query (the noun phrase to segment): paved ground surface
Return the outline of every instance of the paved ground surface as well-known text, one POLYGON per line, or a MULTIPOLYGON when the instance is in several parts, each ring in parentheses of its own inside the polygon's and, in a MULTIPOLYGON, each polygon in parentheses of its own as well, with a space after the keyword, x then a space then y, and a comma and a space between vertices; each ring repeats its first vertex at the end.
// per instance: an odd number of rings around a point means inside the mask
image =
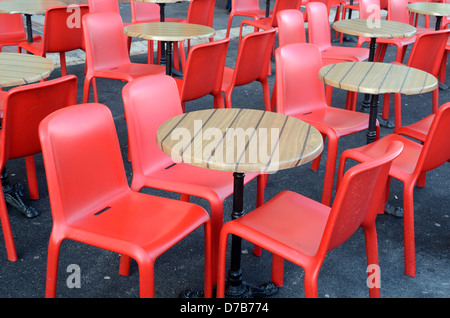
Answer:
MULTIPOLYGON (((389 215, 378 215, 377 222, 381 276, 381 295, 386 298, 448 298, 450 294, 450 245, 449 176, 450 166, 446 163, 428 174, 426 187, 415 190, 415 218, 417 275, 413 278, 404 275, 403 254, 403 219, 389 215)), ((8 207, 19 257, 17 262, 8 261, 3 247, 0 252, 0 298, 44 298, 47 246, 52 224, 42 157, 37 155, 37 165, 41 198, 36 201, 27 201, 28 194, 25 189, 25 201, 42 213, 38 218, 26 219, 14 208, 8 207)), ((119 255, 72 241, 67 241, 62 244, 57 293, 58 298, 133 298, 139 296, 138 267, 133 261, 129 277, 121 277, 118 273, 119 255), (67 270, 71 264, 77 264, 81 270, 81 288, 68 288, 66 282, 70 274, 67 270)), ((364 241, 362 230, 358 231, 349 241, 329 253, 319 275, 319 298, 368 298, 364 241)), ((202 232, 198 231, 159 258, 156 263, 156 298, 177 298, 180 292, 188 288, 202 289, 203 280, 203 253, 202 232)), ((312 171, 309 165, 278 172, 270 177, 265 196, 267 201, 282 190, 289 189, 320 201, 324 172, 324 160, 318 171, 312 171)), ((100 101, 110 108, 114 116, 129 181, 132 175, 131 166, 126 159, 127 149, 126 128, 121 93, 124 82, 98 79, 100 101)), ((244 241, 242 263, 245 280, 257 284, 270 280, 271 256, 265 251, 260 259, 252 254, 252 246, 244 241)), ((285 268, 285 284, 273 299, 303 297, 303 270, 286 261, 285 268)), ((403 98, 403 121, 409 123, 418 120, 431 111, 431 93, 422 95, 403 98)), ((233 106, 263 109, 262 91, 259 83, 236 88, 233 98, 233 106)), ((9 161, 7 166, 11 182, 26 185, 23 160, 9 161)), ((71 63, 68 69, 69 73, 78 75, 79 101, 81 103, 84 64, 78 64, 76 55, 70 55, 71 63)), ((216 8, 214 26, 218 32, 217 39, 224 37, 228 14, 224 8, 216 8)), ((341 139, 339 151, 365 144, 365 134, 361 133, 341 139)), ((256 181, 245 187, 245 210, 250 212, 255 206, 256 181)), ((394 180, 391 187, 390 204, 402 206, 402 184, 394 180)), ((186 17, 187 4, 179 3, 167 6, 167 17, 186 17)), ((212 107, 212 98, 206 97, 187 104, 187 111, 212 107)), ((228 52, 227 65, 234 66, 237 49, 237 39, 232 39, 228 52)), ((333 105, 340 108, 344 102, 345 92, 335 90, 333 105)), ((135 49, 132 60, 145 63, 146 57, 140 49, 135 49)), ((229 220, 232 201, 229 197, 225 203, 225 221, 229 220)), ((440 104, 449 101, 449 92, 440 90, 440 104)), ((129 17, 129 8, 126 3, 121 6, 125 22, 129 17)), ((149 193, 176 198, 173 194, 150 190, 144 190, 149 193)), ((394 48, 389 48, 386 61, 392 61, 394 48)), ((207 202, 199 199, 191 200, 209 209, 207 202)), ((390 129, 381 128, 382 135, 392 133, 390 129)), ((51 77, 60 76, 59 69, 55 69, 51 77)), ((42 21, 35 17, 36 30, 42 21)), ((275 74, 275 65, 272 61, 272 73, 275 74)), ((5 245, 1 236, 0 246, 5 245)), ((273 75, 269 77, 273 86, 273 75)), ((355 45, 347 42, 342 45, 355 45)))

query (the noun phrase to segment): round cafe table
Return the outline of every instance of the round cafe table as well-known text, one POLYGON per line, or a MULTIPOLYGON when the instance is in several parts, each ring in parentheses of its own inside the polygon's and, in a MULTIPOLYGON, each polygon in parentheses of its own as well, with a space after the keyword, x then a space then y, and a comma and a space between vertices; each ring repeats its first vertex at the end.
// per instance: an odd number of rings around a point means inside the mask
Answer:
POLYGON ((22 85, 42 80, 48 77, 55 67, 54 63, 49 59, 42 57, 28 54, 12 53, 0 53, 0 87, 8 87, 22 85))
MULTIPOLYGON (((51 74, 55 66, 53 62, 46 58, 28 54, 10 53, 0 53, 0 87, 4 88, 9 87, 27 84, 45 79, 51 74)), ((19 183, 13 186, 9 184, 5 168, 1 173, 1 178, 5 201, 17 209, 27 217, 34 217, 39 214, 35 209, 25 204, 22 199, 22 187, 19 183)), ((5 91, 0 91, 0 116, 3 117, 3 104, 6 93, 5 91)))
MULTIPOLYGON (((162 124, 158 130, 156 140, 162 150, 176 161, 182 162, 205 168, 233 172, 234 180, 233 207, 231 218, 235 219, 243 215, 244 175, 251 172, 269 173, 298 166, 311 161, 319 155, 323 148, 323 138, 316 128, 296 118, 272 112, 258 110, 234 108, 230 109, 212 109, 189 112, 170 119, 162 124), (183 137, 180 142, 179 133, 183 133, 183 137), (172 138, 175 132, 177 137, 172 138), (211 135, 215 137, 210 139, 211 135)), ((272 283, 256 287, 243 281, 240 265, 241 247, 241 238, 233 235, 231 253, 231 267, 228 275, 228 283, 226 295, 234 297, 260 297, 272 295, 277 292, 277 287, 272 283)))
MULTIPOLYGON (((192 0, 134 0, 138 2, 143 2, 154 3, 158 4, 160 9, 160 22, 165 22, 165 8, 166 4, 180 3, 183 2, 189 2, 192 0)), ((162 45, 163 49, 161 53, 161 64, 164 64, 166 60, 166 43, 162 40, 162 45)), ((182 20, 184 19, 179 19, 182 20)), ((175 22, 177 21, 172 21, 175 22)))
POLYGON ((389 63, 369 62, 345 62, 343 63, 332 64, 322 67, 319 73, 319 78, 326 84, 338 88, 359 93, 365 93, 371 95, 369 117, 369 125, 367 133, 367 143, 374 142, 376 135, 376 122, 379 94, 392 93, 399 93, 409 95, 426 93, 435 89, 438 85, 436 77, 424 71, 406 66, 389 63))
POLYGON ((376 45, 376 39, 379 38, 389 39, 396 38, 401 38, 413 36, 416 32, 416 28, 408 24, 402 23, 396 21, 384 20, 358 19, 347 19, 336 21, 333 25, 333 27, 336 31, 356 36, 369 37, 370 41, 369 47, 370 51, 368 62, 373 62, 376 45))
POLYGON ((425 2, 414 2, 416 3, 411 3, 407 5, 407 9, 412 12, 422 14, 435 16, 436 18, 435 31, 440 29, 442 17, 446 16, 450 16, 450 4, 448 3, 425 2))
POLYGON ((210 27, 202 25, 186 23, 166 22, 150 22, 148 23, 138 23, 129 25, 124 28, 124 33, 128 36, 142 39, 167 42, 166 56, 167 54, 166 71, 166 75, 172 75, 172 50, 173 42, 177 42, 187 40, 207 38, 212 38, 215 34, 215 30, 210 27))
POLYGON ((0 13, 13 14, 20 13, 25 15, 26 19, 28 42, 33 42, 33 38, 31 18, 32 14, 45 14, 47 9, 51 7, 57 6, 61 6, 66 5, 65 3, 60 1, 54 0, 4 0, 0 2, 0 13))
MULTIPOLYGON (((368 61, 373 63, 374 59, 376 46, 376 39, 379 38, 389 39, 396 38, 403 38, 413 36, 416 32, 416 28, 408 24, 402 23, 396 21, 384 20, 360 19, 346 19, 344 20, 336 21, 333 25, 333 27, 336 31, 356 36, 366 37, 370 38, 369 49, 369 56, 368 61)), ((362 105, 363 109, 366 109, 370 107, 370 96, 366 93, 362 105)), ((380 124, 384 124, 382 125, 390 126, 389 122, 380 124)))

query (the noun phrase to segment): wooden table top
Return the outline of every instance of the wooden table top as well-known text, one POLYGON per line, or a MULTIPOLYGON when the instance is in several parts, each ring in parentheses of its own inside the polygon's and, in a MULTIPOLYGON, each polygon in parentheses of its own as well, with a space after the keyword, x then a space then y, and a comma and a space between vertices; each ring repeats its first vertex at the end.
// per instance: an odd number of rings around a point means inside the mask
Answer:
POLYGON ((29 54, 11 53, 0 53, 0 87, 8 87, 21 85, 39 81, 48 77, 55 67, 54 63, 49 59, 29 54))
POLYGON ((410 11, 417 13, 436 16, 450 16, 450 4, 446 3, 426 2, 417 2, 415 3, 411 3, 407 5, 407 9, 410 11))
POLYGON ((395 21, 385 20, 357 19, 345 19, 343 20, 337 21, 333 24, 333 28, 337 31, 356 36, 360 36, 374 38, 401 38, 413 36, 416 32, 416 28, 408 24, 402 23, 395 21), (379 27, 375 25, 379 22, 379 27))
POLYGON ((319 78, 326 84, 335 87, 350 91, 369 94, 399 93, 409 95, 425 93, 434 90, 439 85, 435 76, 421 70, 401 65, 390 63, 368 62, 345 62, 343 63, 332 64, 322 67, 319 73, 319 78))
POLYGON ((63 6, 67 4, 61 1, 53 0, 4 0, 0 2, 0 13, 7 13, 12 14, 16 13, 27 14, 45 14, 46 10, 51 7, 58 6, 63 6))
POLYGON ((189 112, 175 117, 162 124, 158 130, 156 138, 160 148, 176 161, 216 170, 245 173, 250 172, 272 172, 301 165, 314 159, 320 154, 323 148, 323 138, 316 128, 296 118, 272 112, 250 109, 234 109, 213 109, 189 112))
POLYGON ((202 25, 186 23, 168 22, 150 22, 148 23, 140 23, 128 25, 124 29, 124 33, 128 36, 147 40, 164 41, 181 41, 191 39, 212 38, 215 34, 215 30, 210 27, 202 25))

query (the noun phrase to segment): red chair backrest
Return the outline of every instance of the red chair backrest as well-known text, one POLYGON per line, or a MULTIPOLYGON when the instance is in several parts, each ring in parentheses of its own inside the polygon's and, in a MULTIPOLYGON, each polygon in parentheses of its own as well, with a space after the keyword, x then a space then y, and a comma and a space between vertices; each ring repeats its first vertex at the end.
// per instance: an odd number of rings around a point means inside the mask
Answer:
POLYGON ((1 159, 5 162, 9 159, 19 158, 24 157, 41 152, 40 147, 38 133, 38 127, 41 120, 54 111, 63 107, 77 104, 77 78, 73 75, 68 75, 63 77, 43 82, 16 87, 8 91, 6 98, 3 112, 2 127, 0 131, 1 144, 2 148, 1 155, 1 159))
POLYGON ((236 86, 248 84, 258 79, 266 77, 268 73, 268 69, 270 61, 271 54, 275 39, 276 29, 270 29, 270 30, 258 32, 253 32, 245 36, 239 45, 238 55, 236 61, 234 76, 234 81, 236 86))
POLYGON ((83 40, 82 17, 89 12, 89 7, 86 5, 71 5, 67 6, 62 6, 49 8, 46 13, 45 17, 43 37, 44 39, 44 52, 61 52, 70 51, 83 48, 84 46, 83 40))
POLYGON ((302 2, 302 0, 276 0, 275 4, 274 5, 272 16, 270 17, 272 20, 272 27, 276 27, 278 26, 277 15, 280 11, 291 9, 300 10, 302 2))
POLYGON ((395 140, 388 148, 385 154, 381 157, 374 160, 359 164, 349 169, 345 174, 343 178, 343 182, 339 185, 324 232, 321 244, 322 254, 340 245, 353 235, 358 228, 362 225, 374 222, 383 199, 390 169, 392 161, 400 154, 403 149, 403 143, 395 140))
POLYGON ((121 17, 118 13, 110 12, 96 12, 94 13, 89 13, 83 16, 83 29, 86 47, 86 58, 88 67, 98 68, 102 68, 126 64, 130 62, 127 45, 127 41, 126 36, 123 31, 123 23, 121 17))
POLYGON ((11 38, 26 38, 26 32, 24 28, 24 24, 23 19, 21 14, 0 14, 0 40, 7 40, 11 38))
POLYGON ((172 77, 164 75, 153 75, 140 78, 128 83, 124 86, 122 94, 127 124, 129 147, 132 159, 133 170, 135 174, 149 174, 150 171, 168 167, 167 163, 172 161, 170 157, 163 153, 156 143, 156 136, 159 126, 167 120, 183 113, 176 82, 172 77))
POLYGON ((156 21, 160 21, 160 9, 159 5, 155 3, 135 1, 136 0, 130 0, 131 22, 134 23, 141 22, 156 21))
POLYGON ((410 17, 410 13, 406 7, 410 2, 410 0, 389 0, 388 3, 388 19, 390 20, 399 22, 409 24, 410 17))
POLYGON ((315 44, 317 46, 323 51, 327 49, 331 46, 331 34, 329 20, 329 16, 326 5, 323 2, 311 2, 306 4, 306 10, 308 18, 308 39, 309 43, 315 44))
POLYGON ((221 40, 198 44, 192 47, 189 52, 186 64, 186 69, 184 72, 183 83, 181 91, 181 100, 184 101, 194 100, 215 92, 220 92, 222 83, 227 51, 230 39, 226 38, 221 40))
POLYGON ((39 128, 39 134, 45 166, 50 197, 51 209, 54 222, 73 222, 76 217, 81 214, 95 214, 109 207, 102 205, 105 200, 113 200, 129 189, 113 119, 110 110, 104 105, 92 103, 73 106, 55 112, 43 120, 39 128))
POLYGON ((318 47, 313 44, 305 43, 297 43, 276 49, 276 64, 277 112, 288 115, 302 113, 306 113, 311 110, 315 110, 320 107, 326 107, 325 93, 324 86, 318 77, 319 71, 322 66, 321 52, 318 47))
POLYGON ((259 10, 260 8, 259 4, 259 0, 232 0, 231 3, 231 10, 234 11, 242 11, 242 12, 254 10, 259 10))
POLYGON ((119 5, 117 0, 88 0, 89 10, 91 13, 94 12, 113 12, 120 13, 119 5))
POLYGON ((418 161, 416 168, 416 172, 425 172, 436 168, 440 166, 450 159, 450 144, 447 139, 450 134, 450 102, 440 106, 434 118, 426 139, 423 145, 423 149, 418 161))
POLYGON ((362 19, 381 19, 381 17, 380 0, 359 0, 359 18, 362 19))
POLYGON ((189 5, 186 21, 189 23, 198 24, 207 26, 212 27, 213 23, 215 3, 215 0, 191 0, 191 3, 189 5))
POLYGON ((302 12, 298 10, 288 9, 290 10, 284 10, 278 13, 277 17, 278 29, 278 34, 279 46, 283 46, 294 43, 306 43, 306 37, 304 23, 304 18, 302 12))
POLYGON ((408 59, 407 65, 424 71, 436 76, 437 76, 440 68, 442 59, 450 33, 450 29, 444 29, 446 30, 432 31, 419 34, 416 39, 408 59))

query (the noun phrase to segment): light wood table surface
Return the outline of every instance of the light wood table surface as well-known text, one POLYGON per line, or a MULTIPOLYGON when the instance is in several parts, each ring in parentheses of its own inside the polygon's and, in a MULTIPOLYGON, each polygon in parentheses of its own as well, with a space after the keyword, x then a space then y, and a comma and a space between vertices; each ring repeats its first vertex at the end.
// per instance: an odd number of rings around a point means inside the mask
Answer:
POLYGON ((13 14, 19 13, 25 15, 26 19, 28 42, 33 42, 31 19, 32 14, 45 14, 47 9, 51 7, 58 6, 62 6, 66 5, 65 3, 60 1, 54 0, 4 0, 0 2, 0 13, 13 14))
POLYGON ((446 3, 426 2, 418 2, 414 3, 407 4, 407 9, 412 12, 421 14, 428 15, 436 16, 435 30, 439 30, 440 28, 442 17, 450 16, 450 4, 446 3))
POLYGON ((333 27, 336 31, 356 36, 368 37, 371 39, 369 47, 370 50, 369 61, 372 62, 375 51, 376 39, 381 38, 388 39, 409 37, 416 34, 416 28, 408 24, 387 20, 356 19, 347 19, 343 20, 337 21, 333 24, 333 27))
MULTIPOLYGON (((415 35, 417 31, 416 28, 408 24, 387 20, 357 19, 346 19, 344 20, 336 21, 333 25, 333 27, 336 31, 356 36, 368 37, 370 38, 369 49, 369 56, 368 61, 373 63, 376 49, 376 39, 381 38, 388 39, 409 37, 415 35)), ((370 108, 370 96, 366 94, 362 103, 362 108, 366 109, 370 108)))
POLYGON ((54 63, 49 59, 42 57, 29 54, 11 53, 0 53, 0 87, 8 87, 22 85, 42 80, 48 77, 55 67, 54 63))
MULTIPOLYGON (((172 118, 165 122, 159 127, 156 139, 159 146, 164 152, 175 160, 201 167, 218 170, 232 172, 234 177, 233 210, 231 217, 235 219, 243 215, 243 198, 244 177, 246 172, 255 172, 268 173, 301 165, 311 161, 323 151, 323 138, 316 128, 296 118, 276 113, 250 109, 229 108, 231 109, 213 109, 190 112, 172 118)), ((256 291, 261 294, 276 289, 275 285, 270 284, 260 288, 250 288, 242 279, 240 267, 241 238, 233 236, 231 256, 231 269, 229 273, 228 281, 234 281, 228 287, 227 294, 239 297, 254 295, 256 291)))
POLYGON ((436 77, 424 71, 406 66, 389 63, 367 62, 344 62, 325 66, 320 70, 319 77, 325 84, 346 90, 361 93, 371 94, 369 118, 369 125, 367 135, 367 142, 369 143, 373 141, 375 137, 375 132, 378 101, 378 95, 388 93, 397 93, 409 95, 427 93, 437 88, 438 84, 436 77))
POLYGON ((127 36, 149 40, 168 42, 167 43, 166 56, 167 54, 166 73, 168 75, 172 75, 172 48, 173 42, 196 39, 209 38, 213 37, 215 34, 215 30, 210 27, 202 25, 186 23, 166 22, 151 22, 147 23, 138 23, 129 25, 124 28, 124 32, 127 36))

